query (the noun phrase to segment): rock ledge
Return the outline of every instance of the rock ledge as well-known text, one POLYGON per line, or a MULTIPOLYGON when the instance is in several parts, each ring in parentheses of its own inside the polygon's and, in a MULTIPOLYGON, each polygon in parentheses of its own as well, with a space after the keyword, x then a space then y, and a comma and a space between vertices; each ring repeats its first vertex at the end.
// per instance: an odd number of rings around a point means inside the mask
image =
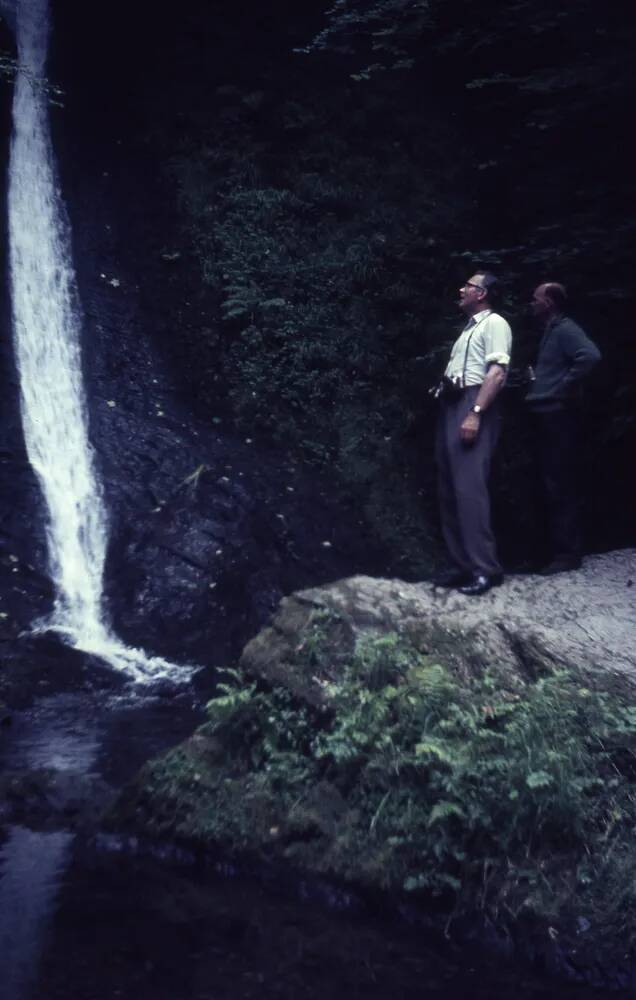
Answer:
POLYGON ((548 577, 526 575, 507 578, 503 585, 476 599, 436 588, 429 583, 412 583, 358 576, 293 594, 282 601, 270 625, 246 645, 239 664, 247 673, 282 683, 312 703, 321 702, 321 681, 335 678, 339 661, 348 657, 357 640, 365 635, 395 632, 416 648, 466 677, 491 666, 530 678, 543 671, 560 665, 583 670, 609 670, 636 680, 636 549, 590 556, 580 571, 548 577), (319 627, 326 636, 333 651, 332 662, 309 675, 299 665, 298 648, 312 625, 319 627))

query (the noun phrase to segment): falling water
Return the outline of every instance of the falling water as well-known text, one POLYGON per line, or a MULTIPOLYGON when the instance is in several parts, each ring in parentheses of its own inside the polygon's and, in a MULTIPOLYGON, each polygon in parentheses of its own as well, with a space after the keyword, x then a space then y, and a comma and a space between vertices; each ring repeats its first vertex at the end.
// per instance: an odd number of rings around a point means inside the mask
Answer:
POLYGON ((4 0, 3 6, 15 25, 19 69, 16 77, 13 110, 14 131, 9 166, 9 229, 13 319, 16 353, 20 377, 22 418, 28 456, 40 483, 48 512, 47 535, 50 570, 57 594, 51 618, 36 627, 56 630, 74 647, 99 656, 137 679, 188 672, 188 668, 180 668, 124 646, 110 631, 103 614, 103 580, 107 539, 107 517, 88 432, 87 411, 83 388, 80 350, 81 316, 72 261, 69 225, 57 182, 48 117, 48 98, 44 84, 49 29, 47 0, 4 0))

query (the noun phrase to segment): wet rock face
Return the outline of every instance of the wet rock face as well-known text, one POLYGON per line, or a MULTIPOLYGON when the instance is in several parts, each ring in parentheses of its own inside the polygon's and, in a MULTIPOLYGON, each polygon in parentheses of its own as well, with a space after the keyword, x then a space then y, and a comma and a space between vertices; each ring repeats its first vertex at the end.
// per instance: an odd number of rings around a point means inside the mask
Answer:
POLYGON ((104 782, 94 775, 84 775, 42 768, 4 773, 0 779, 0 820, 3 824, 14 823, 28 823, 31 828, 73 827, 97 820, 100 811, 113 793, 104 782))
MULTIPOLYGON (((136 281, 144 282, 144 270, 123 254, 111 259, 109 249, 94 244, 95 233, 107 231, 97 222, 78 232, 92 234, 89 245, 80 249, 80 294, 86 304, 86 361, 92 439, 103 481, 111 531, 107 578, 107 596, 115 627, 133 645, 143 644, 164 655, 193 658, 202 663, 219 663, 238 653, 246 638, 260 627, 283 595, 309 582, 336 578, 356 566, 371 566, 375 554, 366 551, 355 513, 337 498, 334 487, 304 470, 293 457, 258 440, 240 440, 213 421, 198 418, 187 370, 169 365, 164 346, 173 333, 166 330, 166 316, 174 312, 178 285, 162 285, 156 277, 157 299, 150 303, 137 288, 136 281), (108 284, 103 275, 122 274, 121 285, 108 284), (92 273, 86 261, 96 261, 92 273)), ((142 262, 158 255, 161 232, 140 237, 142 262)), ((131 194, 121 191, 121 202, 102 202, 117 220, 117 207, 131 194)), ((82 218, 87 219, 88 202, 82 202, 82 218)))
MULTIPOLYGON (((51 72, 65 89, 64 107, 51 109, 55 151, 72 234, 80 303, 84 320, 82 349, 90 433, 109 518, 109 549, 105 588, 113 625, 129 643, 175 658, 188 658, 204 664, 226 662, 262 624, 285 592, 374 565, 354 512, 333 496, 335 489, 300 468, 294 457, 268 447, 266 442, 238 440, 216 414, 201 411, 196 392, 202 378, 213 378, 214 347, 198 368, 183 344, 185 333, 196 321, 196 269, 171 254, 176 234, 175 210, 162 187, 160 172, 140 138, 139 126, 125 89, 133 58, 114 82, 100 80, 85 47, 77 46, 71 23, 58 5, 55 9, 51 72)), ((9 643, 51 608, 53 595, 47 569, 45 504, 24 449, 19 408, 19 389, 10 335, 10 306, 7 281, 0 302, 0 313, 6 333, 0 344, 0 580, 0 641, 9 643)), ((10 130, 10 101, 0 96, 5 144, 10 130)), ((6 266, 6 238, 0 249, 6 266)))
MULTIPOLYGON (((259 628, 284 594, 307 584, 337 578, 355 569, 378 569, 378 557, 362 534, 356 511, 337 497, 335 487, 306 471, 294 457, 259 440, 237 439, 222 416, 201 411, 195 391, 202 372, 193 370, 192 355, 181 346, 184 328, 195 321, 193 285, 199 278, 183 261, 176 268, 165 248, 173 245, 174 220, 155 166, 136 137, 134 123, 119 109, 90 108, 75 85, 63 109, 54 111, 53 133, 72 234, 80 303, 84 319, 82 348, 90 434, 109 518, 109 547, 105 586, 112 625, 128 643, 155 653, 205 664, 226 663, 259 628)), ((18 518, 7 534, 24 542, 19 559, 32 562, 45 581, 44 509, 27 462, 24 475, 29 489, 16 510, 6 501, 4 519, 18 518)), ((10 421, 19 440, 19 417, 14 393, 10 421)), ((23 616, 25 626, 34 616, 30 603, 23 616)))
POLYGON ((117 629, 131 642, 146 642, 164 654, 196 657, 200 663, 220 664, 237 654, 243 642, 263 624, 282 596, 295 588, 297 580, 331 580, 364 557, 356 533, 354 512, 320 494, 320 484, 283 455, 225 437, 215 437, 204 427, 178 427, 169 421, 160 429, 126 415, 113 433, 106 432, 102 438, 110 452, 119 452, 119 469, 113 455, 106 480, 113 520, 108 579, 108 598, 117 629), (130 444, 118 448, 124 437, 130 444))

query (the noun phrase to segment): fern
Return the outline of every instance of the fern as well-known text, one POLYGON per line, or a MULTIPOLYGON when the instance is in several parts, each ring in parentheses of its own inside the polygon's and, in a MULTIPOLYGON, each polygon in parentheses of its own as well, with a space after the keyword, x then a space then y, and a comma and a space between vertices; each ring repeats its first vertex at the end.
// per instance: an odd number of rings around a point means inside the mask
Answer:
MULTIPOLYGON (((296 701, 283 687, 264 690, 232 673, 209 705, 211 724, 232 762, 263 776, 264 786, 281 802, 304 801, 314 787, 336 788, 348 805, 337 824, 311 813, 322 832, 316 843, 316 864, 325 850, 339 873, 370 871, 380 884, 427 892, 460 894, 459 906, 478 897, 481 905, 511 904, 517 893, 536 907, 547 906, 554 885, 563 880, 556 861, 567 851, 569 880, 584 886, 587 896, 605 900, 603 882, 617 886, 636 819, 636 710, 618 691, 588 689, 565 670, 526 686, 505 689, 499 676, 488 673, 468 683, 460 681, 440 665, 429 661, 394 634, 359 640, 352 654, 330 663, 329 616, 319 615, 311 623, 295 654, 310 669, 338 678, 324 684, 329 711, 318 711, 296 701)), ((621 887, 620 907, 636 909, 636 892, 621 887)), ((298 806, 290 816, 291 829, 305 813, 298 806)))

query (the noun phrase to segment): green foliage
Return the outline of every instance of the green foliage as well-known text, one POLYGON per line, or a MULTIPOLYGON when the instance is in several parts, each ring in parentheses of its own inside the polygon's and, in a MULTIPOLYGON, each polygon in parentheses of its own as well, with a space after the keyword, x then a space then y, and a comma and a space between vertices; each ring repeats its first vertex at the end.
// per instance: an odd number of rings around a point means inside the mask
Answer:
MULTIPOLYGON (((607 100, 608 96, 626 86, 630 72, 630 39, 621 18, 600 18, 592 0, 572 0, 566 7, 558 8, 549 0, 516 0, 504 6, 491 0, 474 7, 461 3, 440 4, 439 0, 337 0, 326 13, 326 27, 304 48, 297 50, 305 53, 331 51, 344 55, 371 56, 374 61, 351 76, 357 81, 368 80, 379 71, 407 69, 440 53, 445 58, 458 54, 470 73, 474 64, 490 69, 489 74, 466 80, 469 90, 502 84, 518 88, 521 93, 561 97, 583 87, 585 104, 590 104, 590 88, 595 93, 591 100, 607 100), (566 39, 568 43, 567 58, 564 51, 566 39)), ((560 116, 562 106, 538 109, 543 121, 560 116)), ((527 123, 532 127, 544 127, 537 121, 527 123)))
MULTIPOLYGON (((480 906, 547 913, 557 908, 566 913, 576 897, 579 905, 612 911, 604 885, 617 885, 624 871, 636 816, 636 710, 618 690, 587 687, 573 674, 562 670, 528 685, 506 688, 490 673, 465 684, 392 636, 362 641, 337 682, 323 683, 327 709, 319 711, 295 702, 284 689, 261 690, 235 674, 232 684, 209 703, 210 728, 232 765, 253 769, 278 799, 281 835, 289 838, 291 856, 302 863, 374 885, 454 895, 457 909, 480 906), (321 822, 319 804, 309 844, 295 843, 302 804, 318 786, 328 788, 345 803, 334 827, 321 822)), ((620 892, 621 920, 636 906, 633 884, 620 892)))
POLYGON ((226 670, 226 674, 235 680, 233 684, 220 683, 219 693, 208 705, 208 732, 222 739, 225 753, 229 753, 237 760, 248 762, 251 768, 261 769, 273 783, 281 776, 289 787, 310 776, 305 756, 311 742, 312 730, 309 710, 293 704, 292 696, 284 688, 277 688, 267 694, 258 690, 256 684, 244 686, 238 672, 226 670))
MULTIPOLYGON (((417 480, 404 460, 405 439, 413 432, 429 385, 438 375, 440 360, 434 352, 437 329, 430 321, 444 304, 431 295, 442 265, 434 234, 442 223, 449 233, 456 223, 441 215, 429 167, 439 158, 439 147, 405 141, 410 123, 391 121, 392 110, 387 102, 367 113, 352 96, 344 108, 321 108, 313 98, 265 106, 257 124, 240 103, 243 139, 211 135, 203 148, 185 143, 183 151, 172 158, 171 168, 200 265, 202 300, 214 301, 220 340, 214 379, 221 376, 232 416, 246 432, 260 431, 337 476, 343 490, 359 499, 361 514, 400 562, 423 572, 430 567, 430 503, 419 500, 417 480), (416 257, 415 280, 405 280, 404 266, 411 270, 416 257), (413 160, 427 160, 427 171, 418 170, 413 160), (373 145, 369 145, 368 129, 373 128, 373 145)), ((452 161, 439 165, 444 176, 453 173, 452 161)), ((454 214, 459 218, 465 202, 459 199, 454 214)))
POLYGON ((351 76, 356 80, 367 80, 378 71, 411 69, 414 63, 412 52, 414 41, 419 39, 430 30, 432 20, 431 13, 435 5, 434 0, 337 0, 327 14, 330 23, 313 40, 308 46, 297 51, 308 53, 332 48, 341 53, 354 53, 361 39, 367 41, 367 47, 373 55, 374 62, 351 76))

